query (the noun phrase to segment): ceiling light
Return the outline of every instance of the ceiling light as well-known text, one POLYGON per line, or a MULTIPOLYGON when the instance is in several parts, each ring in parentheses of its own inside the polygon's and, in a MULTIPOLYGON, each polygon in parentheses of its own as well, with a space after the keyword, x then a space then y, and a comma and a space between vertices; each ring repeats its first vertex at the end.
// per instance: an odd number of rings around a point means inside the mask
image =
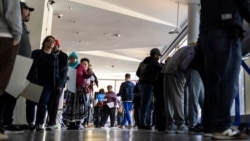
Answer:
POLYGON ((113 34, 109 33, 104 33, 104 35, 109 36, 115 37, 119 38, 121 35, 117 33, 113 34))
POLYGON ((179 2, 177 2, 177 21, 176 28, 170 31, 169 34, 179 34, 178 24, 179 12, 179 2))
POLYGON ((53 5, 55 2, 54 0, 49 0, 49 2, 48 0, 49 4, 53 5))
POLYGON ((174 29, 170 31, 169 34, 179 34, 179 33, 178 29, 174 29))

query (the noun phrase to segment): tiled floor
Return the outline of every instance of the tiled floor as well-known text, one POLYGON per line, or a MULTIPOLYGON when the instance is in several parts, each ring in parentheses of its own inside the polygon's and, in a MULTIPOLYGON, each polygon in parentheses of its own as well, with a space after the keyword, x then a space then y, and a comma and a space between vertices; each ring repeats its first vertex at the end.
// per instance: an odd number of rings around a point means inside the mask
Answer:
POLYGON ((9 138, 8 137, 8 141, 203 141, 210 140, 210 138, 199 135, 177 134, 167 134, 163 132, 159 132, 155 131, 131 129, 132 130, 124 129, 120 129, 118 128, 112 129, 89 128, 84 130, 79 131, 73 130, 64 130, 46 131, 42 132, 34 131, 28 131, 28 130, 23 133, 19 134, 8 134, 9 138))

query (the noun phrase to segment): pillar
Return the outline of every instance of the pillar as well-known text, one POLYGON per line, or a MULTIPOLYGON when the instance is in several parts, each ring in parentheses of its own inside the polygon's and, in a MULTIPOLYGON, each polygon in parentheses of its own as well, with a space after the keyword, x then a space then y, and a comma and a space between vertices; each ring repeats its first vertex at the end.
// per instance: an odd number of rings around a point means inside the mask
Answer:
POLYGON ((192 43, 197 41, 199 33, 200 13, 200 8, 199 4, 195 3, 189 3, 188 6, 188 43, 192 43))

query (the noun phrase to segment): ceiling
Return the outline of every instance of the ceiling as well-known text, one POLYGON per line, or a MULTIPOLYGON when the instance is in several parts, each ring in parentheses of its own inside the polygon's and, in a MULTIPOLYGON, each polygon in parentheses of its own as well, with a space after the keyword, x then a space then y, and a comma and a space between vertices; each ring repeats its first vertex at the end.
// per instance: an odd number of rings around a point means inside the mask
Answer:
POLYGON ((124 79, 124 73, 132 73, 133 79, 136 79, 135 72, 139 64, 149 53, 152 48, 158 48, 162 51, 171 44, 178 34, 169 34, 168 32, 178 27, 180 31, 187 22, 188 3, 196 3, 200 0, 179 0, 179 11, 178 26, 177 23, 177 10, 178 4, 176 0, 54 0, 53 8, 54 10, 52 28, 52 35, 59 39, 61 44, 61 49, 69 54, 73 51, 77 52, 80 58, 86 57, 90 59, 94 71, 99 79, 124 79))

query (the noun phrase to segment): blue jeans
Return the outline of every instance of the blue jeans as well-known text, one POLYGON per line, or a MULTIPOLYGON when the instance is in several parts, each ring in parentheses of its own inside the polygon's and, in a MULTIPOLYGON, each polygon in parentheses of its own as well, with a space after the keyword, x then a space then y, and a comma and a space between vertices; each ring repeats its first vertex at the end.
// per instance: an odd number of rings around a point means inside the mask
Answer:
POLYGON ((47 110, 47 105, 52 92, 52 88, 49 86, 44 86, 39 102, 40 103, 36 103, 32 101, 28 100, 26 100, 26 117, 27 121, 29 124, 32 123, 34 124, 35 116, 36 114, 36 121, 35 123, 36 125, 41 124, 39 125, 44 124, 47 110), (35 114, 35 109, 37 105, 37 110, 35 114))
POLYGON ((127 123, 131 125, 132 121, 131 122, 131 117, 130 113, 132 106, 132 102, 123 102, 124 108, 124 114, 123 125, 126 125, 127 121, 129 122, 127 123))
POLYGON ((142 83, 140 84, 139 85, 139 92, 141 96, 141 101, 140 118, 140 126, 143 127, 150 127, 151 125, 151 110, 150 106, 153 93, 153 86, 152 84, 142 83))
POLYGON ((207 126, 205 125, 211 123, 211 131, 218 132, 223 131, 231 126, 231 119, 230 110, 234 99, 237 93, 238 89, 238 80, 241 62, 241 43, 239 37, 234 33, 228 29, 218 28, 200 34, 200 40, 202 49, 205 59, 205 92, 206 90, 204 105, 205 109, 203 110, 204 114, 204 123, 205 129, 207 126))

